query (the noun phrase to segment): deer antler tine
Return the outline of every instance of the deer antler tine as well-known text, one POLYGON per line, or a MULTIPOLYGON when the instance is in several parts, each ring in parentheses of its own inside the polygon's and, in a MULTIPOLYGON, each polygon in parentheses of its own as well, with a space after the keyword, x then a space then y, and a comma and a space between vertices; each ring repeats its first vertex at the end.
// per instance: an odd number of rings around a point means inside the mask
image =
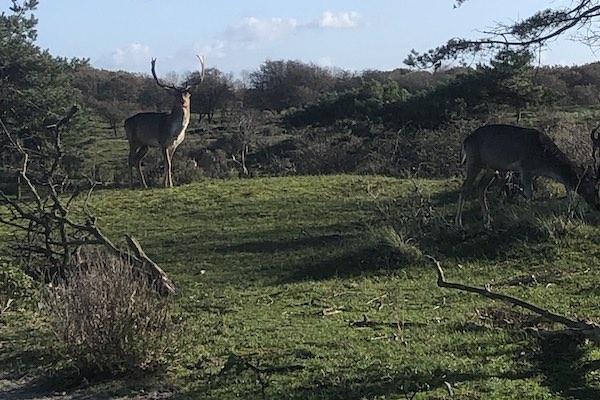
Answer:
POLYGON ((178 88, 173 85, 168 85, 164 83, 160 82, 160 81, 157 76, 155 70, 156 58, 152 58, 151 61, 151 69, 152 75, 155 81, 159 87, 166 89, 171 89, 178 90, 176 89, 178 88))
POLYGON ((153 77, 157 83, 158 84, 160 85, 158 78, 155 71, 156 58, 152 58, 151 61, 151 70, 153 77))
POLYGON ((189 80, 186 84, 186 89, 190 89, 198 85, 204 81, 205 77, 205 65, 204 56, 202 55, 197 55, 195 56, 199 59, 200 65, 200 73, 199 78, 195 79, 191 82, 189 80))
POLYGON ((200 78, 200 82, 202 82, 204 80, 205 74, 205 62, 204 55, 196 55, 200 62, 201 68, 200 78))

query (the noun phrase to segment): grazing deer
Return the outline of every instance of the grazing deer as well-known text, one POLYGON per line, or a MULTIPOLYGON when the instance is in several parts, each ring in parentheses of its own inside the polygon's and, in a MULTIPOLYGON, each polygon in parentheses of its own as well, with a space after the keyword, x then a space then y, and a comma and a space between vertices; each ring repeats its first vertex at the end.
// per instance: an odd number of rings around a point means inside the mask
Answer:
MULTIPOLYGON (((564 184, 567 189, 576 191, 588 204, 597 210, 600 210, 600 201, 597 187, 598 179, 591 174, 589 170, 576 166, 556 145, 549 136, 537 130, 508 125, 485 125, 477 129, 464 140, 462 150, 462 164, 466 163, 466 176, 459 195, 458 206, 455 223, 462 228, 462 214, 465 194, 472 186, 476 178, 483 169, 502 171, 513 171, 520 173, 524 194, 527 199, 532 199, 532 179, 537 176, 545 176, 564 184)), ((490 227, 491 221, 486 195, 487 185, 480 193, 480 204, 484 218, 485 227, 490 227)))
POLYGON ((127 119, 124 124, 130 150, 128 159, 130 180, 131 187, 133 187, 133 166, 137 169, 142 185, 148 188, 141 168, 142 161, 148 152, 150 147, 156 147, 160 149, 164 159, 164 187, 173 187, 172 172, 172 157, 178 145, 182 143, 185 137, 185 132, 190 120, 190 105, 191 89, 203 81, 204 77, 204 57, 198 56, 201 66, 200 76, 194 83, 188 81, 184 86, 167 85, 161 82, 156 75, 155 68, 156 59, 151 60, 151 71, 154 79, 158 86, 168 91, 175 99, 170 113, 162 112, 145 112, 139 113, 127 119))

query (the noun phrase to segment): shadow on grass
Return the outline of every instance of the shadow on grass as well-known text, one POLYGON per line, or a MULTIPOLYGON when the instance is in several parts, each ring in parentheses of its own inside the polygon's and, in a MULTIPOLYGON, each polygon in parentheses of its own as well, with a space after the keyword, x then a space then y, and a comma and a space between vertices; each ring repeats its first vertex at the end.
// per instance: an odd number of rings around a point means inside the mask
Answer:
POLYGON ((466 205, 463 215, 465 229, 455 228, 454 219, 459 191, 439 191, 428 196, 418 193, 414 193, 407 197, 396 207, 391 203, 384 203, 380 208, 387 211, 380 218, 379 222, 390 226, 403 237, 408 238, 418 245, 423 253, 436 255, 440 258, 448 257, 464 259, 482 259, 494 260, 520 256, 523 249, 522 243, 541 245, 548 244, 548 250, 551 251, 558 231, 553 224, 553 220, 550 216, 557 217, 563 214, 562 203, 552 200, 528 204, 521 200, 514 203, 507 203, 496 196, 490 196, 490 208, 493 216, 492 229, 485 229, 478 202, 471 199, 466 205))
POLYGON ((596 400, 600 398, 600 383, 593 387, 585 376, 600 369, 600 360, 590 361, 585 362, 585 350, 584 339, 571 334, 557 332, 546 337, 541 338, 539 343, 540 349, 537 359, 539 369, 543 372, 545 377, 543 384, 553 391, 573 399, 584 400, 596 400))
POLYGON ((54 377, 43 377, 35 379, 23 379, 13 382, 9 385, 0 385, 0 398, 15 400, 58 400, 67 398, 73 400, 94 400, 127 399, 171 399, 178 390, 170 385, 160 385, 160 378, 155 378, 154 382, 150 381, 151 376, 139 377, 131 377, 133 383, 114 379, 89 383, 67 376, 56 376, 54 377))
MULTIPOLYGON (((533 336, 522 353, 529 353, 528 358, 532 364, 520 372, 515 373, 515 378, 531 378, 537 376, 542 377, 541 384, 549 389, 553 393, 558 393, 571 399, 584 400, 596 400, 600 398, 600 382, 596 379, 586 379, 586 376, 595 375, 595 371, 600 370, 600 360, 586 361, 586 349, 585 338, 576 334, 558 331, 556 332, 548 332, 541 336, 533 336)), ((523 328, 546 323, 530 315, 520 314, 523 320, 504 323, 498 318, 494 327, 471 323, 453 326, 451 330, 455 330, 483 333, 495 330, 499 327, 517 340, 523 340, 523 328)), ((478 344, 477 346, 462 346, 463 351, 469 354, 483 347, 478 344)), ((494 355, 493 342, 485 347, 487 356, 494 355)), ((516 353, 514 357, 519 357, 516 353)))
POLYGON ((45 348, 37 343, 39 339, 33 335, 35 343, 27 343, 32 349, 21 349, 13 348, 14 342, 9 342, 9 346, 4 346, 3 352, 0 358, 0 398, 15 399, 28 399, 45 398, 72 385, 72 381, 68 383, 65 379, 54 376, 49 377, 45 374, 54 375, 52 369, 60 360, 57 354, 45 348))
POLYGON ((337 245, 346 240, 351 240, 356 235, 345 235, 337 234, 326 234, 314 236, 304 235, 297 238, 288 238, 281 240, 259 239, 247 241, 233 245, 219 246, 214 251, 221 254, 234 252, 255 253, 271 253, 277 251, 294 251, 309 248, 318 248, 326 246, 337 245))
POLYGON ((365 371, 365 375, 353 378, 347 377, 333 376, 320 378, 303 387, 295 388, 290 392, 280 393, 281 398, 294 399, 306 399, 310 398, 327 399, 355 399, 396 397, 409 399, 417 393, 427 399, 426 393, 432 390, 446 387, 456 382, 486 379, 489 377, 483 375, 435 369, 431 371, 421 371, 414 368, 403 368, 400 372, 392 373, 381 371, 365 371))
MULTIPOLYGON (((215 254, 231 256, 239 252, 238 260, 247 257, 261 257, 270 256, 267 264, 261 264, 259 269, 254 268, 251 274, 244 276, 270 281, 278 284, 306 280, 320 280, 335 277, 346 277, 373 272, 372 268, 381 268, 380 260, 386 255, 374 246, 369 240, 367 233, 353 231, 345 233, 333 233, 328 229, 325 233, 318 235, 287 236, 280 239, 269 239, 260 237, 237 244, 220 246, 214 249, 215 254)), ((249 262, 241 265, 253 265, 249 262)))
POLYGON ((491 231, 480 227, 474 229, 468 226, 466 230, 460 230, 453 227, 431 234, 425 234, 420 241, 423 251, 435 254, 442 254, 447 257, 467 259, 505 259, 509 256, 515 256, 520 249, 523 242, 535 244, 548 243, 548 257, 553 257, 553 245, 549 242, 550 236, 548 231, 537 225, 526 221, 518 221, 511 224, 497 224, 491 231))
POLYGON ((58 353, 51 348, 51 344, 54 339, 54 334, 38 324, 32 326, 27 313, 21 322, 17 319, 13 320, 13 317, 18 318, 18 313, 7 313, 6 320, 13 328, 9 330, 0 330, 0 350, 0 377, 5 379, 18 380, 25 376, 38 375, 42 374, 60 361, 60 357, 58 353))
MULTIPOLYGON (((55 338, 53 334, 38 324, 30 325, 30 321, 23 320, 20 325, 16 325, 17 321, 11 321, 12 329, 8 331, 0 330, 0 389, 0 399, 12 399, 16 400, 35 399, 46 400, 68 398, 76 400, 99 399, 111 399, 128 395, 133 391, 138 391, 142 389, 148 392, 160 378, 161 371, 148 373, 140 370, 139 376, 96 376, 84 378, 75 367, 70 366, 67 359, 55 344, 55 338)), ((173 389, 163 387, 163 389, 173 391, 173 389)), ((151 397, 159 399, 167 397, 151 397)))
POLYGON ((281 283, 288 283, 305 280, 324 280, 336 277, 350 277, 359 275, 363 275, 380 271, 378 263, 372 261, 378 257, 376 251, 373 247, 365 246, 357 246, 356 243, 354 245, 340 246, 325 256, 316 258, 307 262, 296 265, 289 273, 282 277, 281 283))
MULTIPOLYGON (((325 233, 321 235, 292 237, 287 236, 280 239, 270 239, 258 237, 238 244, 222 245, 214 249, 214 253, 223 256, 236 256, 238 260, 248 257, 263 257, 270 254, 269 262, 261 264, 259 269, 254 268, 250 271, 236 270, 235 274, 244 273, 246 277, 270 281, 276 283, 288 283, 304 280, 323 280, 336 277, 350 277, 360 275, 391 272, 421 262, 418 257, 399 253, 384 245, 376 243, 370 232, 354 232, 344 233, 325 233), (288 254, 297 253, 286 260, 281 259, 284 254, 288 254)), ((412 243, 424 253, 464 259, 505 259, 510 256, 519 256, 516 252, 521 248, 518 244, 525 241, 531 243, 545 243, 548 238, 547 233, 537 227, 526 222, 510 224, 491 231, 483 229, 467 231, 444 227, 433 232, 426 232, 421 236, 413 235, 416 239, 412 243)), ((551 259, 555 251, 552 245, 549 241, 543 252, 551 259)), ((240 263, 238 269, 256 264, 250 261, 240 263)))
MULTIPOLYGON (((322 371, 315 371, 312 378, 299 385, 272 385, 270 382, 286 380, 292 382, 296 380, 292 375, 296 372, 264 374, 259 375, 249 370, 237 370, 235 376, 228 376, 221 373, 206 377, 189 393, 185 394, 185 399, 235 397, 242 393, 245 398, 268 399, 339 399, 392 398, 413 398, 417 393, 423 398, 438 398, 427 396, 428 392, 443 390, 446 394, 439 398, 446 398, 457 383, 488 380, 492 377, 485 373, 457 372, 437 367, 429 370, 404 366, 395 371, 379 369, 375 367, 360 371, 360 375, 356 375, 356 369, 349 367, 338 370, 331 374, 326 374, 322 371), (226 393, 221 392, 224 388, 228 388, 226 393)), ((507 373, 500 377, 504 379, 522 379, 522 375, 507 373)))

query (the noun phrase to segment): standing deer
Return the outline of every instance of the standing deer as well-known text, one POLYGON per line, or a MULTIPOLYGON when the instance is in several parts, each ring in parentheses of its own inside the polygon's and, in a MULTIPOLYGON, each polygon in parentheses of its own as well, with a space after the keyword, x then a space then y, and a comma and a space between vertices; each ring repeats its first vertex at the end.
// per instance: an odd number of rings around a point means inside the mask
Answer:
MULTIPOLYGON (((508 125, 485 125, 477 129, 464 140, 462 150, 462 164, 466 163, 466 176, 459 195, 458 206, 455 223, 462 228, 462 214, 465 194, 472 186, 476 178, 483 169, 502 171, 513 171, 520 173, 524 194, 527 199, 532 199, 532 179, 537 176, 544 176, 555 180, 565 185, 568 190, 574 190, 593 208, 600 211, 600 200, 597 188, 598 179, 591 174, 589 170, 575 165, 556 145, 549 136, 537 130, 508 125)), ((480 193, 480 204, 484 218, 485 226, 489 228, 492 224, 486 197, 487 185, 480 193)))
POLYGON ((203 81, 204 77, 204 59, 200 56, 196 56, 200 59, 201 70, 199 78, 194 82, 188 82, 183 86, 170 85, 160 82, 155 71, 156 58, 151 60, 151 71, 154 79, 158 86, 168 91, 175 99, 170 113, 162 112, 145 112, 139 113, 127 119, 124 125, 129 145, 129 155, 128 159, 130 180, 131 187, 133 187, 133 166, 137 169, 142 185, 148 188, 141 168, 142 161, 148 152, 150 147, 160 148, 164 161, 164 187, 173 187, 172 172, 172 157, 178 145, 182 143, 185 137, 185 132, 190 120, 190 105, 191 89, 203 81))

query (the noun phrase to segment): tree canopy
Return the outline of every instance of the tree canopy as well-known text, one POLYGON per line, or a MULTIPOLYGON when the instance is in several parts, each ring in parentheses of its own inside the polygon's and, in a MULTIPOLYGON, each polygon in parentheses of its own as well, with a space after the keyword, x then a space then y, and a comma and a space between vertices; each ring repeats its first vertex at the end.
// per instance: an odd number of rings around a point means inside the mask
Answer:
MULTIPOLYGON (((592 47, 597 47, 600 40, 598 25, 600 14, 600 0, 574 0, 567 6, 558 5, 539 11, 529 17, 510 24, 500 23, 490 30, 482 32, 482 37, 476 39, 452 38, 445 44, 421 53, 414 50, 406 58, 405 63, 410 66, 439 68, 444 62, 453 60, 464 61, 467 56, 495 54, 506 48, 517 48, 533 52, 545 46, 554 39, 560 36, 565 36, 584 43, 592 47)), ((469 0, 456 0, 455 7, 459 7, 469 0)))
MULTIPOLYGON (((37 20, 32 13, 38 5, 37 0, 20 1, 12 0, 11 14, 0 13, 0 118, 2 129, 7 131, 35 156, 45 157, 45 144, 53 139, 47 127, 55 123, 65 115, 72 106, 80 100, 79 92, 71 85, 75 70, 88 62, 76 59, 70 61, 52 56, 48 51, 41 50, 35 43, 37 36, 36 28, 37 20)), ((10 176, 12 172, 3 169, 14 161, 15 154, 10 151, 11 147, 4 134, 0 140, 0 146, 7 151, 2 151, 3 177, 10 176)))

